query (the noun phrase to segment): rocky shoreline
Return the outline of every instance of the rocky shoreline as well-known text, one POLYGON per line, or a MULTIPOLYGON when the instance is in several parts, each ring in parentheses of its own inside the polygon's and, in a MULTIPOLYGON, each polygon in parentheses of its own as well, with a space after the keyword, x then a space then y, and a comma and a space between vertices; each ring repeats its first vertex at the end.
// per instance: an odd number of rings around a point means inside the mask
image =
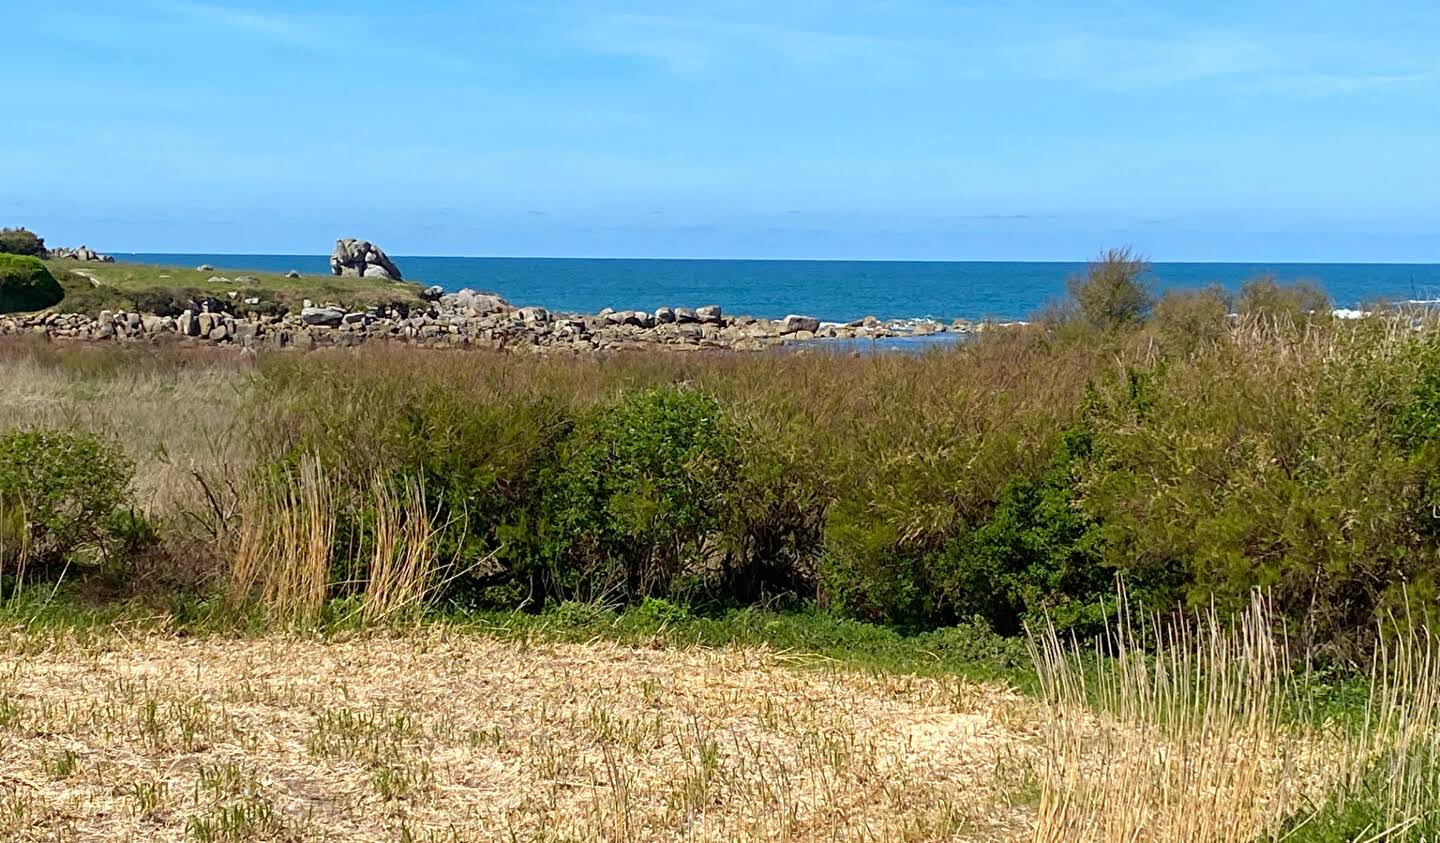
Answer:
POLYGON ((307 301, 300 313, 266 314, 246 309, 253 301, 200 301, 176 315, 102 311, 95 316, 54 312, 0 316, 0 336, 35 336, 59 341, 179 342, 251 349, 349 347, 378 342, 445 348, 488 348, 541 353, 580 353, 638 348, 751 351, 827 339, 878 339, 980 330, 984 327, 961 320, 949 324, 924 321, 887 322, 871 317, 845 324, 823 323, 816 318, 794 314, 778 320, 726 315, 719 306, 660 308, 654 312, 604 310, 597 314, 552 313, 543 307, 515 307, 497 295, 469 290, 449 294, 434 286, 425 292, 424 306, 347 310, 337 305, 307 301))

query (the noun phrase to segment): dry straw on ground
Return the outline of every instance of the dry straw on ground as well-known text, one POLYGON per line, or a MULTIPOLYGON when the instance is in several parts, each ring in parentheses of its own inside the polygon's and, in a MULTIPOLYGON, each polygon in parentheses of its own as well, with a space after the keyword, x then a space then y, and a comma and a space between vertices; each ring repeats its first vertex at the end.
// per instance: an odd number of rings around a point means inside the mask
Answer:
POLYGON ((959 681, 873 676, 793 667, 785 656, 757 651, 664 651, 607 645, 545 645, 430 632, 399 639, 368 638, 341 643, 286 639, 188 641, 165 638, 46 641, 15 632, 0 657, 0 840, 857 840, 1008 839, 1024 832, 1029 810, 1015 798, 1033 748, 1037 708, 1009 691, 959 681))

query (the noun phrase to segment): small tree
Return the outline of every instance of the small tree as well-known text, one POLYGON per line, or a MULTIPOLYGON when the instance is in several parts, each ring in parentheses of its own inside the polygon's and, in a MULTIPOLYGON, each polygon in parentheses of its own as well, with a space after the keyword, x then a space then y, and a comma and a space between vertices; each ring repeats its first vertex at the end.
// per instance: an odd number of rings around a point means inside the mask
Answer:
POLYGON ((43 259, 49 255, 42 238, 24 228, 2 228, 0 232, 0 253, 6 253, 33 256, 43 259))
POLYGON ((1142 323, 1154 303, 1149 263, 1126 248, 1109 249, 1089 265, 1084 275, 1072 277, 1067 283, 1071 304, 1070 311, 1072 316, 1100 330, 1112 330, 1135 327, 1142 323))

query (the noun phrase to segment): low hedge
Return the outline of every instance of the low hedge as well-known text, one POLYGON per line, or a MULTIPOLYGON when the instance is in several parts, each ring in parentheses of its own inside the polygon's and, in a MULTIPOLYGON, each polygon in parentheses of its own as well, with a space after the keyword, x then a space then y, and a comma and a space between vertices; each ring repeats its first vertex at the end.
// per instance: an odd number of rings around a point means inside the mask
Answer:
POLYGON ((54 306, 62 301, 65 294, 63 289, 41 260, 33 257, 0 253, 0 314, 35 311, 54 306))

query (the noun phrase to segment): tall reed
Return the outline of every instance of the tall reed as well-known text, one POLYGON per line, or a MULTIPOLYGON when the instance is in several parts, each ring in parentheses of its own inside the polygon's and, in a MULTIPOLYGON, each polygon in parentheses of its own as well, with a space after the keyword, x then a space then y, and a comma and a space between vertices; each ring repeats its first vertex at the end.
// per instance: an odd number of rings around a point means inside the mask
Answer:
POLYGON ((270 613, 296 623, 312 622, 319 617, 330 591, 331 553, 336 530, 333 481, 318 460, 306 457, 287 482, 276 485, 262 484, 242 506, 229 581, 229 596, 236 606, 256 600, 270 613))
POLYGON ((363 622, 370 625, 401 617, 429 603, 440 586, 441 567, 434 544, 438 532, 427 511, 424 487, 412 477, 397 484, 378 471, 372 478, 369 489, 371 509, 374 515, 371 552, 364 578, 364 589, 360 613, 363 622))
POLYGON ((302 625, 317 621, 330 598, 346 594, 358 594, 358 604, 351 615, 365 625, 376 625, 407 617, 430 603, 446 583, 446 569, 436 545, 441 529, 428 514, 424 486, 414 477, 396 481, 378 470, 361 489, 348 489, 315 458, 305 456, 296 469, 275 483, 263 483, 251 489, 241 507, 227 591, 233 606, 256 605, 275 618, 302 625), (363 541, 336 541, 342 511, 361 515, 367 524, 363 541), (360 551, 353 560, 346 553, 360 551))
POLYGON ((1382 636, 1373 661, 1363 727, 1350 743, 1345 754, 1345 777, 1320 811, 1300 824, 1292 839, 1303 841, 1385 841, 1389 843, 1432 843, 1440 839, 1440 637, 1408 615, 1403 621, 1392 622, 1382 636))
POLYGON ((1294 690, 1286 648, 1272 635, 1272 617, 1267 603, 1256 595, 1248 611, 1231 626, 1223 625, 1214 610, 1194 620, 1157 621, 1153 641, 1142 641, 1126 614, 1088 654, 1076 643, 1063 641, 1052 625, 1031 635, 1030 646, 1051 717, 1044 734, 1047 755, 1033 840, 1045 843, 1130 841, 1249 842, 1277 832, 1324 785, 1326 764, 1312 742, 1287 716, 1294 690))
POLYGON ((15 506, 7 507, 4 499, 0 497, 0 600, 5 597, 4 587, 5 577, 10 577, 12 582, 11 590, 12 594, 18 593, 22 588, 30 555, 30 536, 23 508, 15 506))

